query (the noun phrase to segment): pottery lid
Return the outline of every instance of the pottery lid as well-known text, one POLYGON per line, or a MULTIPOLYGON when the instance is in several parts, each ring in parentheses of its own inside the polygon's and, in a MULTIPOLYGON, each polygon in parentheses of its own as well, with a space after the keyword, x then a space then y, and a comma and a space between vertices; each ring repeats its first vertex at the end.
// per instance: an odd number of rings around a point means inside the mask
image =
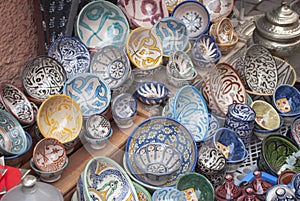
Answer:
POLYGON ((300 31, 299 16, 296 12, 292 10, 288 4, 284 1, 283 1, 280 7, 277 8, 272 10, 265 13, 265 15, 257 19, 256 23, 256 27, 257 31, 259 31, 261 35, 271 40, 276 40, 274 41, 283 40, 288 40, 299 37, 300 35, 300 31))
POLYGON ((62 195, 58 189, 51 185, 46 183, 41 182, 37 182, 37 180, 35 176, 31 175, 27 175, 22 181, 22 183, 9 190, 2 198, 1 201, 21 201, 19 200, 26 201, 42 201, 40 200, 47 201, 62 201, 64 200, 62 195))

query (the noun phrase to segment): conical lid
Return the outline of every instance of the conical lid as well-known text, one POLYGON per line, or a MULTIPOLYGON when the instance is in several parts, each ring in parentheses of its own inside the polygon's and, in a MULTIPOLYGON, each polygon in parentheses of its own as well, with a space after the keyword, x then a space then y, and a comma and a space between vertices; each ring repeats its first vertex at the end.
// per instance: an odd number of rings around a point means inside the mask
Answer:
POLYGON ((22 184, 20 184, 11 189, 2 197, 1 201, 36 201, 62 201, 64 200, 62 195, 57 188, 49 184, 41 182, 37 182, 37 181, 36 177, 32 175, 28 175, 22 180, 22 184))

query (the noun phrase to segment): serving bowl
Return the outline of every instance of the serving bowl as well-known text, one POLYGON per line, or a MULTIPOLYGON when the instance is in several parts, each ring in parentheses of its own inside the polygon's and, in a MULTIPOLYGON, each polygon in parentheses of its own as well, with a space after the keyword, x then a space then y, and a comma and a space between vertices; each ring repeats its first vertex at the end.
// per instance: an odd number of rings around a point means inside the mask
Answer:
POLYGON ((58 94, 62 92, 63 87, 67 79, 67 73, 63 66, 56 60, 51 57, 47 56, 38 56, 28 61, 23 69, 22 74, 22 85, 25 93, 35 102, 39 104, 52 95, 58 94))
POLYGON ((117 46, 113 45, 107 45, 97 50, 93 56, 91 63, 90 72, 101 77, 108 85, 111 89, 114 89, 119 87, 124 84, 131 74, 131 68, 129 60, 124 50, 121 48, 117 46))
POLYGON ((7 156, 16 155, 24 153, 27 148, 27 139, 25 133, 25 132, 20 124, 17 120, 16 118, 6 111, 2 110, 0 110, 0 122, 1 138, 0 151, 1 155, 7 156))
POLYGON ((169 93, 169 89, 165 84, 161 82, 151 81, 147 81, 145 82, 139 83, 136 87, 135 93, 137 97, 141 102, 146 104, 149 105, 154 105, 163 103, 166 100, 169 93))
POLYGON ((68 36, 61 36, 57 38, 50 44, 50 45, 48 49, 47 55, 57 60, 64 68, 66 71, 68 79, 69 78, 76 75, 80 73, 84 73, 89 71, 90 63, 91 59, 89 51, 85 45, 78 39, 76 37, 68 36))
POLYGON ((125 15, 119 7, 112 3, 108 1, 93 1, 86 4, 80 11, 77 18, 76 25, 75 33, 80 40, 89 48, 100 48, 106 45, 125 46, 126 40, 129 34, 130 30, 128 21, 125 15))
POLYGON ((0 86, 0 98, 6 110, 12 114, 22 125, 29 125, 35 122, 35 116, 33 108, 30 102, 22 91, 17 87, 11 84, 5 83, 1 83, 0 86))
POLYGON ((182 20, 186 26, 188 30, 188 34, 190 39, 195 39, 199 36, 207 31, 210 23, 210 17, 208 11, 205 6, 201 3, 197 1, 190 0, 188 1, 184 1, 176 5, 171 14, 171 16, 178 18, 182 20))
POLYGON ((110 88, 106 82, 99 76, 92 73, 83 73, 69 79, 65 84, 63 90, 63 94, 64 94, 72 98, 80 107, 84 118, 88 118, 91 115, 96 114, 100 114, 105 111, 108 107, 110 103, 111 97, 111 92, 110 88))
POLYGON ((185 201, 187 200, 185 194, 179 190, 175 188, 171 187, 164 187, 162 188, 154 191, 154 192, 152 196, 152 200, 167 201, 171 200, 174 201, 185 201))
MULTIPOLYGON (((126 163, 129 171, 136 179, 142 183, 147 183, 144 174, 140 172, 136 165, 134 161, 134 154, 138 148, 146 144, 151 143, 162 143, 170 145, 176 148, 180 153, 182 157, 182 161, 180 169, 173 174, 167 181, 163 186, 175 186, 176 181, 179 176, 187 172, 194 170, 196 165, 197 151, 197 147, 195 141, 190 133, 182 124, 175 120, 170 118, 159 116, 149 118, 140 123, 132 132, 128 138, 126 145, 125 153, 126 159, 126 163)), ((152 188, 158 187, 154 185, 150 185, 151 189, 152 188)))
POLYGON ((148 28, 144 27, 140 27, 131 31, 130 34, 127 39, 126 46, 126 51, 129 58, 132 63, 135 67, 140 69, 143 70, 149 70, 154 69, 160 66, 162 62, 163 54, 163 45, 161 40, 155 32, 155 30, 148 28))

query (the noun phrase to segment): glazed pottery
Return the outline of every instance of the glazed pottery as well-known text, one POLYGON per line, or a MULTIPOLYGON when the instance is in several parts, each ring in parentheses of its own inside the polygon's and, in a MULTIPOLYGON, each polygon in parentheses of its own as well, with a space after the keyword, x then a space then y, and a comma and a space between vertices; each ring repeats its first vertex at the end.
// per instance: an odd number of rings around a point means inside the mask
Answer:
POLYGON ((277 184, 283 184, 288 185, 292 180, 294 176, 295 174, 296 176, 296 172, 293 170, 285 170, 281 172, 278 176, 277 184))
POLYGON ((152 201, 152 197, 150 193, 149 193, 147 189, 146 189, 142 186, 139 184, 135 182, 132 182, 134 186, 137 193, 137 196, 139 201, 152 201))
POLYGON ((261 195, 259 196, 265 195, 268 191, 273 185, 272 184, 268 182, 263 180, 262 177, 262 172, 257 170, 253 172, 254 178, 252 182, 251 183, 252 187, 253 186, 254 193, 257 195, 261 195))
POLYGON ((67 75, 68 79, 69 78, 76 75, 80 73, 84 73, 89 71, 90 63, 90 54, 88 50, 84 44, 79 40, 77 38, 69 36, 61 36, 59 37, 53 41, 48 49, 47 55, 55 59, 62 64, 62 65, 66 71, 67 75))
MULTIPOLYGON (((291 181, 287 184, 289 188, 290 187, 295 193, 295 197, 298 199, 300 199, 300 174, 299 172, 295 172, 294 170, 294 174, 292 177, 291 181)), ((293 173, 293 172, 290 172, 291 176, 293 173)), ((284 171, 283 172, 284 174, 284 171)))
POLYGON ((234 184, 233 177, 232 175, 228 174, 227 174, 225 178, 226 178, 225 183, 219 186, 214 190, 216 198, 217 201, 231 200, 235 200, 241 196, 242 196, 242 189, 234 184))
POLYGON ((15 155, 19 154, 24 153, 27 147, 27 141, 25 133, 19 122, 18 122, 16 118, 9 113, 3 110, 0 110, 0 127, 1 133, 0 140, 1 138, 0 149, 0 154, 6 156, 15 155))
POLYGON ((159 36, 162 42, 163 46, 163 54, 168 57, 170 56, 177 51, 184 51, 188 45, 189 37, 187 28, 183 21, 177 18, 173 17, 164 17, 157 21, 153 28, 158 36, 159 36))
POLYGON ((201 201, 214 200, 215 196, 214 189, 212 185, 209 180, 202 175, 197 173, 191 172, 184 174, 180 177, 176 183, 176 189, 183 191, 189 189, 193 189, 196 194, 198 200, 201 201))
POLYGON ((203 140, 205 141, 210 140, 212 139, 214 134, 217 129, 221 127, 221 125, 218 119, 213 113, 209 112, 209 126, 207 135, 205 139, 203 140))
POLYGON ((294 193, 287 185, 281 184, 283 185, 276 185, 269 189, 266 195, 266 196, 265 200, 268 201, 281 200, 286 201, 284 200, 289 200, 296 201, 296 199, 294 195, 294 193))
POLYGON ((234 5, 234 0, 200 0, 207 9, 210 16, 210 20, 211 22, 215 22, 222 18, 223 17, 227 17, 232 12, 234 5))
POLYGON ((135 93, 137 98, 143 103, 149 105, 154 105, 163 103, 166 100, 169 93, 169 89, 165 84, 161 82, 151 81, 146 81, 148 82, 143 82, 138 84, 136 87, 135 93))
POLYGON ((98 114, 93 114, 95 115, 91 115, 87 120, 85 125, 85 129, 88 136, 92 138, 104 138, 108 136, 110 134, 111 130, 111 126, 110 122, 104 115, 98 114))
POLYGON ((232 41, 231 41, 227 43, 217 43, 218 46, 221 52, 221 53, 223 56, 226 55, 233 50, 236 46, 239 40, 239 38, 238 34, 234 32, 233 35, 232 41))
POLYGON ((111 92, 110 88, 106 82, 101 77, 91 73, 83 73, 69 79, 65 84, 63 91, 64 94, 72 98, 80 107, 84 118, 88 118, 91 115, 96 114, 100 114, 105 111, 108 107, 110 103, 111 97, 111 92))
POLYGON ((160 189, 154 191, 152 198, 153 201, 170 201, 168 200, 177 201, 185 201, 187 200, 185 194, 179 190, 175 189, 177 188, 169 187, 164 187, 160 189))
POLYGON ((23 69, 22 74, 22 83, 24 90, 26 94, 39 102, 43 101, 52 95, 59 94, 62 90, 65 83, 67 79, 67 75, 66 71, 62 65, 56 60, 48 56, 38 56, 28 61, 23 69))
POLYGON ((27 125, 31 124, 35 121, 35 117, 34 112, 32 106, 30 102, 25 95, 20 89, 13 85, 6 83, 1 83, 0 86, 0 98, 6 110, 10 112, 22 125, 27 125))
POLYGON ((143 146, 149 143, 163 143, 172 146, 177 149, 180 153, 182 157, 182 162, 179 170, 174 173, 167 181, 163 186, 174 186, 178 177, 183 174, 190 171, 194 170, 196 165, 197 151, 197 147, 195 142, 192 136, 188 130, 181 124, 177 121, 173 119, 165 117, 159 116, 155 116, 147 119, 141 122, 132 132, 128 138, 126 145, 125 151, 126 159, 126 163, 129 171, 138 181, 142 181, 142 183, 147 183, 145 178, 145 174, 141 173, 137 167, 134 161, 134 154, 138 148, 143 146))
POLYGON ((109 140, 113 133, 113 131, 111 128, 108 133, 108 135, 98 138, 91 137, 91 136, 86 133, 88 132, 84 132, 83 136, 84 138, 92 149, 97 150, 99 150, 105 148, 109 140))
POLYGON ((290 131, 292 138, 299 148, 300 146, 300 116, 298 116, 294 118, 290 126, 290 131))
POLYGON ((188 85, 192 85, 197 77, 198 75, 198 71, 194 68, 193 67, 190 71, 190 76, 186 78, 180 78, 174 77, 174 69, 171 70, 169 67, 169 65, 167 65, 166 68, 166 74, 168 78, 168 83, 173 86, 179 88, 188 85))
POLYGON ((37 118, 37 123, 39 130, 43 137, 50 137, 55 138, 64 144, 74 141, 78 138, 80 132, 82 127, 83 119, 81 110, 79 106, 74 99, 66 95, 57 94, 52 96, 45 100, 39 108, 37 118))
POLYGON ((194 73, 193 69, 194 67, 191 59, 189 56, 189 55, 182 51, 178 51, 174 52, 170 57, 167 66, 167 68, 172 76, 172 77, 184 79, 188 78, 193 77, 194 73))
POLYGON ((56 171, 64 166, 66 159, 66 151, 64 145, 58 140, 54 138, 44 138, 38 142, 37 143, 34 148, 33 153, 33 161, 37 169, 38 169, 45 172, 51 172, 56 171))
POLYGON ((272 105, 264 101, 260 100, 255 100, 251 105, 251 106, 256 113, 256 115, 255 122, 261 127, 267 130, 272 130, 278 128, 280 124, 280 117, 276 110, 274 109, 272 105))
POLYGON ((126 17, 120 8, 114 4, 108 1, 93 1, 86 4, 80 11, 77 18, 75 31, 78 38, 89 48, 100 48, 106 45, 124 46, 130 30, 128 22, 126 17))
POLYGON ((90 72, 101 77, 108 85, 111 89, 114 89, 119 87, 124 84, 131 74, 131 68, 129 60, 124 50, 121 48, 117 46, 111 45, 107 45, 97 50, 93 56, 91 63, 90 72))
POLYGON ((205 6, 201 3, 197 1, 191 0, 188 1, 184 1, 175 6, 173 10, 171 15, 182 20, 186 26, 188 30, 188 34, 190 38, 191 39, 195 39, 207 31, 210 23, 210 17, 208 11, 205 6))
POLYGON ((225 17, 223 18, 222 18, 216 23, 215 28, 215 33, 216 41, 221 44, 224 44, 229 43, 233 41, 234 34, 234 30, 233 25, 230 20, 229 18, 225 17))

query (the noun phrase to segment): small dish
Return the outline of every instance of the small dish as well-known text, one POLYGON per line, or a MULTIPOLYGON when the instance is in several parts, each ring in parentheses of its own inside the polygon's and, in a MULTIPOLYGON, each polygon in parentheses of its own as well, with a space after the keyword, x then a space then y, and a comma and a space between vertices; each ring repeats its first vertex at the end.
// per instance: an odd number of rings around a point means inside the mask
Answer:
POLYGON ((111 130, 111 126, 110 122, 104 115, 98 114, 92 114, 87 120, 85 125, 85 129, 88 136, 92 138, 104 138, 108 136, 110 134, 111 130))
POLYGON ((168 88, 164 83, 160 82, 153 81, 149 81, 147 82, 143 82, 138 84, 136 87, 135 93, 137 97, 141 102, 146 104, 149 105, 154 105, 163 103, 166 99, 169 93, 169 89, 168 88))
POLYGON ((234 5, 234 0, 200 0, 200 2, 202 2, 207 9, 210 16, 210 20, 211 22, 215 22, 221 19, 221 18, 229 16, 233 9, 234 5))
POLYGON ((89 71, 90 63, 90 55, 89 51, 86 47, 81 41, 74 37, 68 36, 60 36, 52 42, 48 49, 47 55, 55 59, 62 64, 62 65, 66 71, 67 75, 68 79, 69 78, 76 75, 80 73, 84 73, 89 71))
POLYGON ((187 201, 186 198, 185 194, 179 190, 175 188, 171 187, 164 187, 157 190, 155 190, 152 196, 152 200, 155 201, 171 201, 169 200, 176 201, 187 201))
POLYGON ((80 11, 77 18, 76 25, 75 33, 80 40, 89 48, 100 48, 106 45, 125 46, 125 43, 130 31, 129 24, 127 19, 125 15, 119 7, 112 3, 108 1, 93 1, 86 4, 80 11))
POLYGON ((187 27, 190 39, 195 39, 207 31, 210 23, 210 17, 208 11, 205 6, 201 3, 197 1, 184 1, 176 5, 171 14, 171 16, 181 19, 187 27))

